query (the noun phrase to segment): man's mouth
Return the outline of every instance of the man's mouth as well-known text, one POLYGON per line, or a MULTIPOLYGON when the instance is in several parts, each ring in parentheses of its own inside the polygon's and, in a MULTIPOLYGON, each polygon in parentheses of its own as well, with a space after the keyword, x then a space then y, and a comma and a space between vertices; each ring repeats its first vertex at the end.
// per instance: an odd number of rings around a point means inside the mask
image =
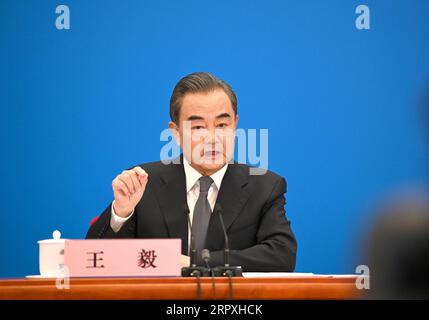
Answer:
POLYGON ((207 158, 215 158, 222 154, 221 153, 220 151, 210 150, 212 151, 205 151, 203 154, 204 157, 207 158))
POLYGON ((218 151, 207 151, 203 153, 205 154, 203 155, 215 155, 221 153, 218 151))

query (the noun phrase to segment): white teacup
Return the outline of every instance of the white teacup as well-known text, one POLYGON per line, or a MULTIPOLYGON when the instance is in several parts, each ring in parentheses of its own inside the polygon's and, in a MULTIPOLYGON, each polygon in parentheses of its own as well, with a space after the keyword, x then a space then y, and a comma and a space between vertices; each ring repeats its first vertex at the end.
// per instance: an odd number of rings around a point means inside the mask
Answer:
POLYGON ((39 247, 39 269, 41 277, 60 277, 63 275, 64 261, 64 251, 65 239, 60 239, 61 233, 57 230, 55 230, 52 235, 53 235, 53 239, 42 240, 38 241, 39 247))

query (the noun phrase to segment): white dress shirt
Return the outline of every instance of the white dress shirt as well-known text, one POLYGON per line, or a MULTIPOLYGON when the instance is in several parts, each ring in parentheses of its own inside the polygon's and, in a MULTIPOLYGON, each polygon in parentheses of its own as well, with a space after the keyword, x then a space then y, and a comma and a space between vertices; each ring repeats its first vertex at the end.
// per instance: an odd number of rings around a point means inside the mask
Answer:
MULTIPOLYGON (((190 211, 190 218, 192 223, 195 205, 199 196, 199 179, 202 175, 189 164, 185 157, 183 157, 184 161, 184 168, 186 180, 187 203, 190 211)), ((227 162, 223 167, 216 172, 209 176, 214 180, 208 191, 208 195, 207 196, 209 204, 212 210, 213 211, 223 178, 228 166, 227 162)), ((110 224, 113 231, 118 232, 122 226, 134 213, 134 210, 127 218, 123 218, 116 215, 112 203, 110 224)), ((188 245, 189 243, 190 235, 190 231, 188 229, 188 245)))

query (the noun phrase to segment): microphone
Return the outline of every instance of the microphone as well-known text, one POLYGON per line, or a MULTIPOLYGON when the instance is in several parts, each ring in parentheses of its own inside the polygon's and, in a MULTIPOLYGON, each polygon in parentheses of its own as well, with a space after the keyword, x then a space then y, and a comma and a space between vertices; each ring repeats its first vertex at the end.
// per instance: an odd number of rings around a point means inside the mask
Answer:
MULTIPOLYGON (((230 281, 232 276, 242 276, 242 270, 241 266, 230 266, 229 259, 230 252, 229 245, 229 240, 222 215, 222 208, 220 204, 216 203, 214 210, 217 214, 218 214, 222 229, 224 236, 225 243, 224 250, 224 266, 216 268, 215 268, 218 274, 220 271, 220 275, 224 276, 228 276, 230 279, 230 281)), ((230 282, 230 284, 232 288, 232 283, 230 282)), ((232 297, 232 292, 231 295, 232 297)))
POLYGON ((216 298, 216 291, 215 278, 215 273, 213 269, 211 268, 209 263, 210 261, 210 251, 207 249, 203 249, 202 252, 202 258, 208 271, 209 271, 212 279, 212 283, 213 299, 214 301, 216 298))
POLYGON ((222 211, 222 209, 221 205, 217 203, 215 206, 215 210, 217 213, 219 217, 221 224, 222 229, 224 236, 225 243, 224 250, 224 265, 225 267, 229 267, 229 239, 227 235, 225 226, 221 211, 222 211))
POLYGON ((190 267, 182 267, 182 277, 197 277, 197 284, 199 287, 199 277, 208 275, 208 271, 205 267, 197 266, 197 252, 195 242, 195 238, 192 231, 192 225, 190 217, 190 211, 188 206, 185 202, 182 207, 185 214, 186 214, 188 223, 188 227, 190 230, 190 243, 188 252, 190 256, 190 267))
POLYGON ((188 225, 190 232, 190 239, 189 252, 191 263, 191 267, 196 267, 196 256, 197 252, 195 244, 195 238, 192 231, 192 224, 190 218, 190 211, 188 205, 185 203, 183 206, 183 210, 185 213, 187 217, 188 225))
POLYGON ((202 258, 207 268, 210 269, 209 260, 210 262, 210 251, 207 249, 203 249, 202 252, 202 258))

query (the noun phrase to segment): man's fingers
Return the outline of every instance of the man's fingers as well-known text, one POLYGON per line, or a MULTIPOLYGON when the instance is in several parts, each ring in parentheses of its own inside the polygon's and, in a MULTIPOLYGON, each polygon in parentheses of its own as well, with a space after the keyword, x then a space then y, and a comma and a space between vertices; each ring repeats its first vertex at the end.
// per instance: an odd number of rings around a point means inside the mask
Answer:
POLYGON ((139 191, 141 189, 142 185, 139 179, 137 174, 133 171, 129 171, 129 174, 134 185, 135 191, 139 191))
POLYGON ((121 191, 125 196, 130 196, 137 192, 143 189, 147 182, 148 174, 140 167, 136 167, 131 170, 125 170, 120 174, 113 180, 112 185, 113 189, 117 191, 121 191))
POLYGON ((124 195, 129 196, 130 194, 129 190, 125 184, 120 179, 116 178, 113 182, 112 185, 113 189, 117 191, 120 191, 124 193, 124 195))
POLYGON ((147 176, 147 174, 145 170, 144 170, 140 167, 136 167, 131 170, 133 171, 140 177, 147 176))
POLYGON ((139 176, 139 180, 142 186, 146 186, 144 185, 146 184, 148 179, 148 175, 147 174, 143 176, 139 176))
POLYGON ((136 174, 137 174, 139 182, 140 182, 142 186, 146 183, 148 176, 148 175, 145 170, 144 170, 140 167, 138 166, 132 169, 136 174))
POLYGON ((128 189, 128 193, 130 194, 134 193, 134 188, 133 183, 129 175, 120 174, 117 179, 123 183, 124 183, 127 189, 128 189))
POLYGON ((137 191, 137 185, 134 183, 133 178, 134 172, 130 171, 126 171, 123 173, 124 177, 129 184, 129 186, 131 189, 131 193, 133 193, 137 191))
POLYGON ((129 186, 131 193, 132 193, 136 192, 137 188, 137 186, 133 180, 133 178, 134 172, 130 171, 124 171, 122 175, 124 179, 127 182, 127 186, 129 186))

